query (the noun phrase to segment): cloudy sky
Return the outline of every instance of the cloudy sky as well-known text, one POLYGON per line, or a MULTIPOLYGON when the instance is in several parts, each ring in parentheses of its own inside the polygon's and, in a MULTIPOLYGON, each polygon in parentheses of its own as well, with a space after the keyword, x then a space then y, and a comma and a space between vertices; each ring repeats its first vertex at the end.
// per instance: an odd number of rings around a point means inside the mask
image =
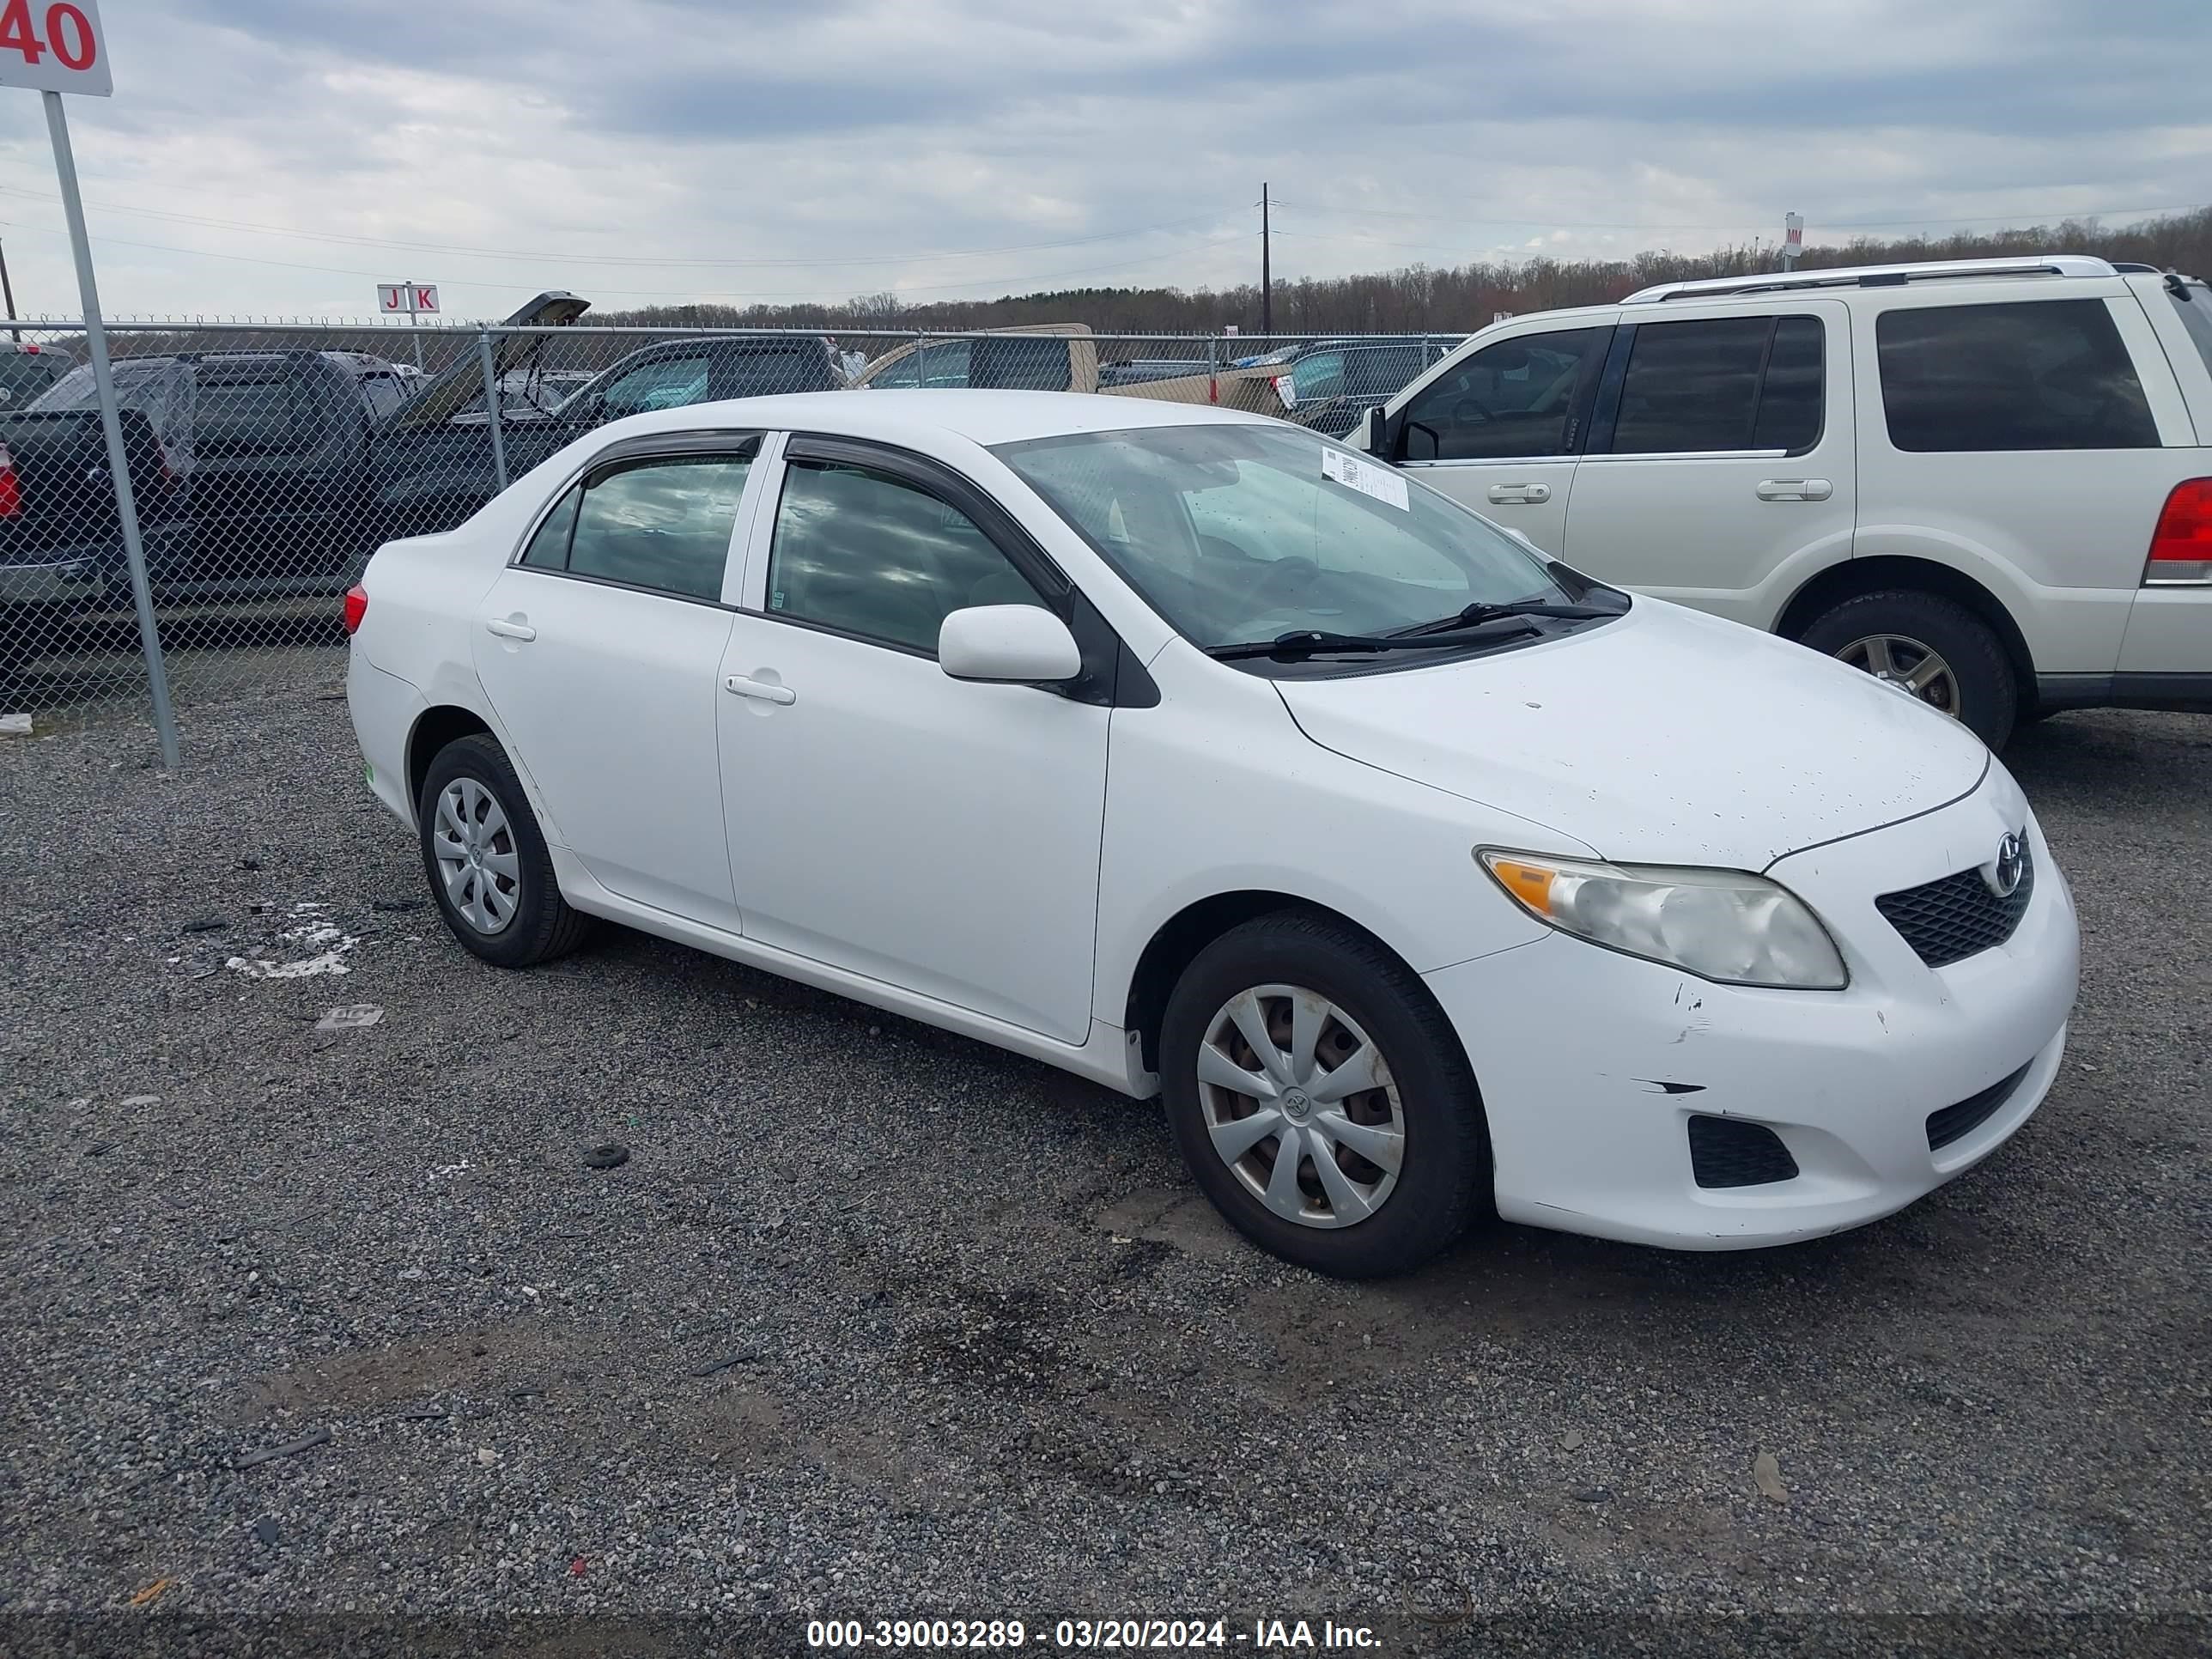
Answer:
MULTIPOLYGON (((102 0, 117 96, 72 101, 71 124, 110 313, 366 315, 379 280, 437 281, 451 314, 500 315, 541 288, 571 288, 610 307, 691 300, 834 301, 886 289, 925 301, 1089 283, 1225 284, 1256 277, 1260 185, 1273 186, 1279 276, 1508 256, 1609 254, 1777 235, 1785 210, 1805 213, 1810 238, 2100 215, 2116 221, 2212 200, 2212 8, 2201 0, 1120 0, 1097 6, 999 0, 102 0)), ((38 98, 0 88, 0 233, 22 311, 66 314, 76 301, 38 98)))

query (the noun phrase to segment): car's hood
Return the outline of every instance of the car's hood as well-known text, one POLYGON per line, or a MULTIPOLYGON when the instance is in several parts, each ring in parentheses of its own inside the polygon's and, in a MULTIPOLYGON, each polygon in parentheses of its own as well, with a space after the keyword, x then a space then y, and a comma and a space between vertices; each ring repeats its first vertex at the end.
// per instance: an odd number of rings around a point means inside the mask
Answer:
POLYGON ((1760 870, 1781 855, 1924 812, 1969 793, 1983 776, 1990 755, 1971 732, 1869 676, 1789 641, 1659 601, 1638 599, 1628 616, 1552 641, 1473 659, 1326 680, 1284 679, 1277 684, 1292 715, 1311 740, 1351 758, 1547 825, 1609 859, 1760 870))

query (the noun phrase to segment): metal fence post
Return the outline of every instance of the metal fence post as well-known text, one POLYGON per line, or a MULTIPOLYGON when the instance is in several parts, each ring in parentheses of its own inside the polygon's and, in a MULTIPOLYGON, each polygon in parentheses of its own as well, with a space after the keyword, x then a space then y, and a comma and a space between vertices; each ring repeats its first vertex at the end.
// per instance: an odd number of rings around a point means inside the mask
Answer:
POLYGON ((927 389, 927 363, 926 360, 928 340, 926 331, 915 331, 915 385, 917 389, 927 389))
POLYGON ((495 476, 498 489, 503 491, 509 483, 504 447, 502 423, 494 351, 489 331, 481 331, 478 337, 478 349, 484 392, 488 428, 490 436, 495 476))
POLYGON ((179 764, 179 738, 141 537, 128 454, 124 437, 61 94, 50 90, 42 93, 75 258, 87 343, 112 476, 141 645, 147 668, 152 708, 164 765, 173 771, 179 764))

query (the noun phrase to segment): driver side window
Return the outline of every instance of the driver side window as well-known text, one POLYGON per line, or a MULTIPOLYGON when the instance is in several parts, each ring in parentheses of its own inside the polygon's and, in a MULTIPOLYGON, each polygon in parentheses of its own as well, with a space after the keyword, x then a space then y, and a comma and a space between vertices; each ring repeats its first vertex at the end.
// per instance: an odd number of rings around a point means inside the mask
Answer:
POLYGON ((1411 401, 1404 411, 1402 460, 1408 462, 1565 456, 1579 450, 1589 399, 1613 331, 1604 325, 1516 337, 1491 344, 1447 369, 1411 401))
POLYGON ((795 458, 788 461, 771 545, 768 611, 934 657, 942 620, 952 611, 979 605, 1045 603, 977 525, 955 507, 889 474, 841 462, 795 458))

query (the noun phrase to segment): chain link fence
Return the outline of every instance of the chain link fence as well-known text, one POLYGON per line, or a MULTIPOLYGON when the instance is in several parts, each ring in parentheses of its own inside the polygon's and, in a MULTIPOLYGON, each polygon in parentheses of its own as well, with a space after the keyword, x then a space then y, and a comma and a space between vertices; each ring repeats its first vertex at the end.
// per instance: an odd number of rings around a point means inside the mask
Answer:
MULTIPOLYGON (((808 391, 981 386, 1077 392, 1224 405, 1297 421, 1338 435, 1458 343, 1459 336, 1279 337, 1099 335, 1077 325, 963 333, 616 329, 551 320, 581 303, 547 295, 544 318, 489 326, 137 320, 107 324, 126 450, 162 653, 179 712, 230 696, 304 696, 336 689, 344 672, 340 598, 384 540, 452 528, 541 460, 591 429, 625 416, 714 400, 808 391)), ((44 319, 0 328, 0 714, 15 731, 146 719, 149 675, 138 639, 115 489, 81 325, 44 319)))

